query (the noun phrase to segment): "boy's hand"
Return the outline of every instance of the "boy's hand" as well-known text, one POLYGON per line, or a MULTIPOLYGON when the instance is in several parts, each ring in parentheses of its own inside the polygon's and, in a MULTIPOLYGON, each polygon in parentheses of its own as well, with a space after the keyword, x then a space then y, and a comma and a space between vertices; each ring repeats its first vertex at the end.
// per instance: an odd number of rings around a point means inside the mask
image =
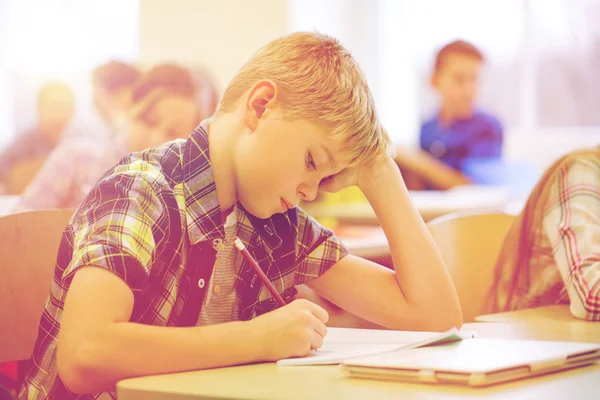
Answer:
POLYGON ((253 328, 260 337, 261 352, 263 361, 275 361, 286 358, 305 356, 311 350, 320 348, 323 343, 323 339, 327 332, 325 324, 329 317, 327 312, 319 306, 306 300, 296 300, 291 303, 278 309, 260 316, 250 321, 254 325, 253 328))
POLYGON ((367 164, 356 166, 351 168, 347 168, 335 175, 322 180, 319 186, 320 190, 333 193, 337 192, 347 187, 354 186, 358 186, 360 189, 365 184, 379 175, 379 172, 386 168, 398 168, 397 165, 391 156, 383 156, 367 164))

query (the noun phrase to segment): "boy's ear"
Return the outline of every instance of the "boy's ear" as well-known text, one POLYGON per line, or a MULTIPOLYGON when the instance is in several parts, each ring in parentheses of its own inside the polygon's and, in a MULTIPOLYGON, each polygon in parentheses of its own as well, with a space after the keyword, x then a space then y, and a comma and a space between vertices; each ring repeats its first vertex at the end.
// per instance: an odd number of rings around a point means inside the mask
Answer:
POLYGON ((261 80, 254 85, 250 90, 248 94, 244 110, 245 116, 245 122, 250 130, 254 131, 258 125, 259 121, 264 117, 265 112, 269 109, 273 109, 278 99, 278 89, 276 84, 269 80, 261 80))

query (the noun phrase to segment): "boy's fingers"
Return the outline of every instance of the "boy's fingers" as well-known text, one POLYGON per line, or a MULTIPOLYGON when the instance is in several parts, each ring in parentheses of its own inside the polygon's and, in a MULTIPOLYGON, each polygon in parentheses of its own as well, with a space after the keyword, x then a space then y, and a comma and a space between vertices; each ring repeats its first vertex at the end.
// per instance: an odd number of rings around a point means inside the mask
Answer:
POLYGON ((323 336, 315 332, 311 341, 311 350, 313 350, 321 348, 323 344, 323 336))
POLYGON ((313 327, 314 331, 320 335, 321 337, 325 337, 327 334, 327 328, 325 324, 320 320, 316 318, 314 320, 313 327))
POLYGON ((329 319, 329 315, 327 311, 325 309, 318 305, 314 303, 307 301, 307 306, 310 312, 321 321, 325 324, 328 320, 329 319))

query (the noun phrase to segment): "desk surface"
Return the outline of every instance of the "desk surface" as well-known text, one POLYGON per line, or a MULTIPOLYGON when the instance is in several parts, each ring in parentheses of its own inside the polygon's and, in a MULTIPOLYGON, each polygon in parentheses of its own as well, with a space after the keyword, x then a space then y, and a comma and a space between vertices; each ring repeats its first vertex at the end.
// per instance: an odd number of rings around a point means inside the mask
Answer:
POLYGON ((482 322, 495 322, 515 324, 532 324, 549 329, 568 329, 574 331, 594 333, 600 337, 600 322, 590 322, 574 318, 570 312, 568 305, 553 305, 541 307, 508 312, 484 315, 476 317, 476 320, 482 322))
MULTIPOLYGON (((119 400, 144 399, 152 400, 163 399, 266 399, 366 399, 448 399, 471 398, 501 399, 562 398, 585 399, 598 398, 597 390, 600 377, 600 363, 592 366, 487 388, 471 388, 414 384, 345 378, 336 366, 314 367, 278 367, 274 364, 269 363, 130 379, 118 382, 117 391, 119 400)), ((465 325, 464 329, 475 330, 478 337, 535 339, 544 340, 570 340, 570 332, 555 334, 530 326, 520 325, 515 327, 500 323, 474 323, 465 325)))
POLYGON ((388 256, 390 253, 388 242, 383 230, 380 226, 338 226, 334 231, 346 246, 352 255, 369 259, 388 256))
MULTIPOLYGON (((415 206, 425 221, 428 221, 439 216, 454 212, 460 212, 484 210, 494 210, 519 212, 522 201, 511 199, 506 189, 500 188, 476 186, 468 186, 446 191, 410 191, 411 197, 415 206)), ((328 204, 307 204, 301 205, 310 215, 316 218, 327 217, 337 218, 343 222, 354 223, 377 223, 376 215, 369 203, 353 203, 332 205, 328 204)))

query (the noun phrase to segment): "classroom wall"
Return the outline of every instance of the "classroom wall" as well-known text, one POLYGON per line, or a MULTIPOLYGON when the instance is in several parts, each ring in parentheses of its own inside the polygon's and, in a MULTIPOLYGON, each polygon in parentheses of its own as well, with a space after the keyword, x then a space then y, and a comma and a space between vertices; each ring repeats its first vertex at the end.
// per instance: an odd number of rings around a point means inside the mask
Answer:
POLYGON ((503 151, 506 159, 515 161, 526 160, 541 171, 545 169, 557 159, 565 154, 578 149, 596 147, 600 145, 600 133, 597 128, 593 127, 588 129, 566 128, 557 129, 550 131, 531 132, 515 131, 508 130, 505 134, 505 139, 503 151))
MULTIPOLYGON (((0 151, 5 143, 7 143, 13 138, 13 126, 14 124, 12 112, 12 104, 9 90, 0 90, 0 151)), ((6 62, 8 53, 6 48, 7 44, 5 40, 0 40, 0 88, 9 88, 10 82, 6 62)), ((3 38, 7 36, 8 15, 8 2, 0 0, 0 38, 3 38)))
POLYGON ((285 34, 287 22, 286 0, 179 0, 175 1, 153 0, 140 0, 140 45, 139 58, 141 65, 149 65, 163 61, 179 62, 191 66, 206 66, 213 75, 221 92, 235 73, 258 48, 270 41, 285 34))
MULTIPOLYGON (((391 25, 394 29, 386 31, 371 29, 355 30, 358 21, 363 28, 367 22, 376 20, 374 13, 392 18, 388 7, 394 0, 379 1, 379 7, 368 7, 368 0, 352 0, 353 7, 342 12, 341 4, 349 0, 330 0, 326 3, 315 0, 181 0, 170 2, 163 0, 140 0, 140 41, 139 58, 142 65, 149 65, 162 61, 173 61, 193 65, 205 65, 213 74, 221 91, 242 64, 261 46, 273 39, 294 30, 307 30, 316 29, 336 35, 355 53, 367 75, 377 98, 385 97, 389 104, 380 106, 380 111, 389 128, 405 132, 416 131, 417 120, 397 119, 397 108, 406 107, 414 100, 414 88, 405 81, 382 84, 377 77, 385 72, 380 69, 397 69, 399 64, 390 59, 394 54, 382 58, 383 65, 377 66, 374 61, 382 49, 394 47, 397 36, 406 34, 400 29, 403 24, 391 25), (396 87, 403 87, 404 97, 399 98, 397 93, 393 93, 396 87), (368 46, 377 39, 382 40, 379 46, 368 46), (366 38, 359 35, 365 31, 371 32, 366 38)), ((565 152, 577 148, 596 145, 600 142, 596 130, 575 133, 567 130, 558 129, 550 134, 539 132, 507 132, 504 150, 507 159, 527 159, 541 170, 565 152)), ((416 134, 405 141, 404 145, 416 145, 416 134)), ((410 109, 416 115, 416 102, 410 109)))

